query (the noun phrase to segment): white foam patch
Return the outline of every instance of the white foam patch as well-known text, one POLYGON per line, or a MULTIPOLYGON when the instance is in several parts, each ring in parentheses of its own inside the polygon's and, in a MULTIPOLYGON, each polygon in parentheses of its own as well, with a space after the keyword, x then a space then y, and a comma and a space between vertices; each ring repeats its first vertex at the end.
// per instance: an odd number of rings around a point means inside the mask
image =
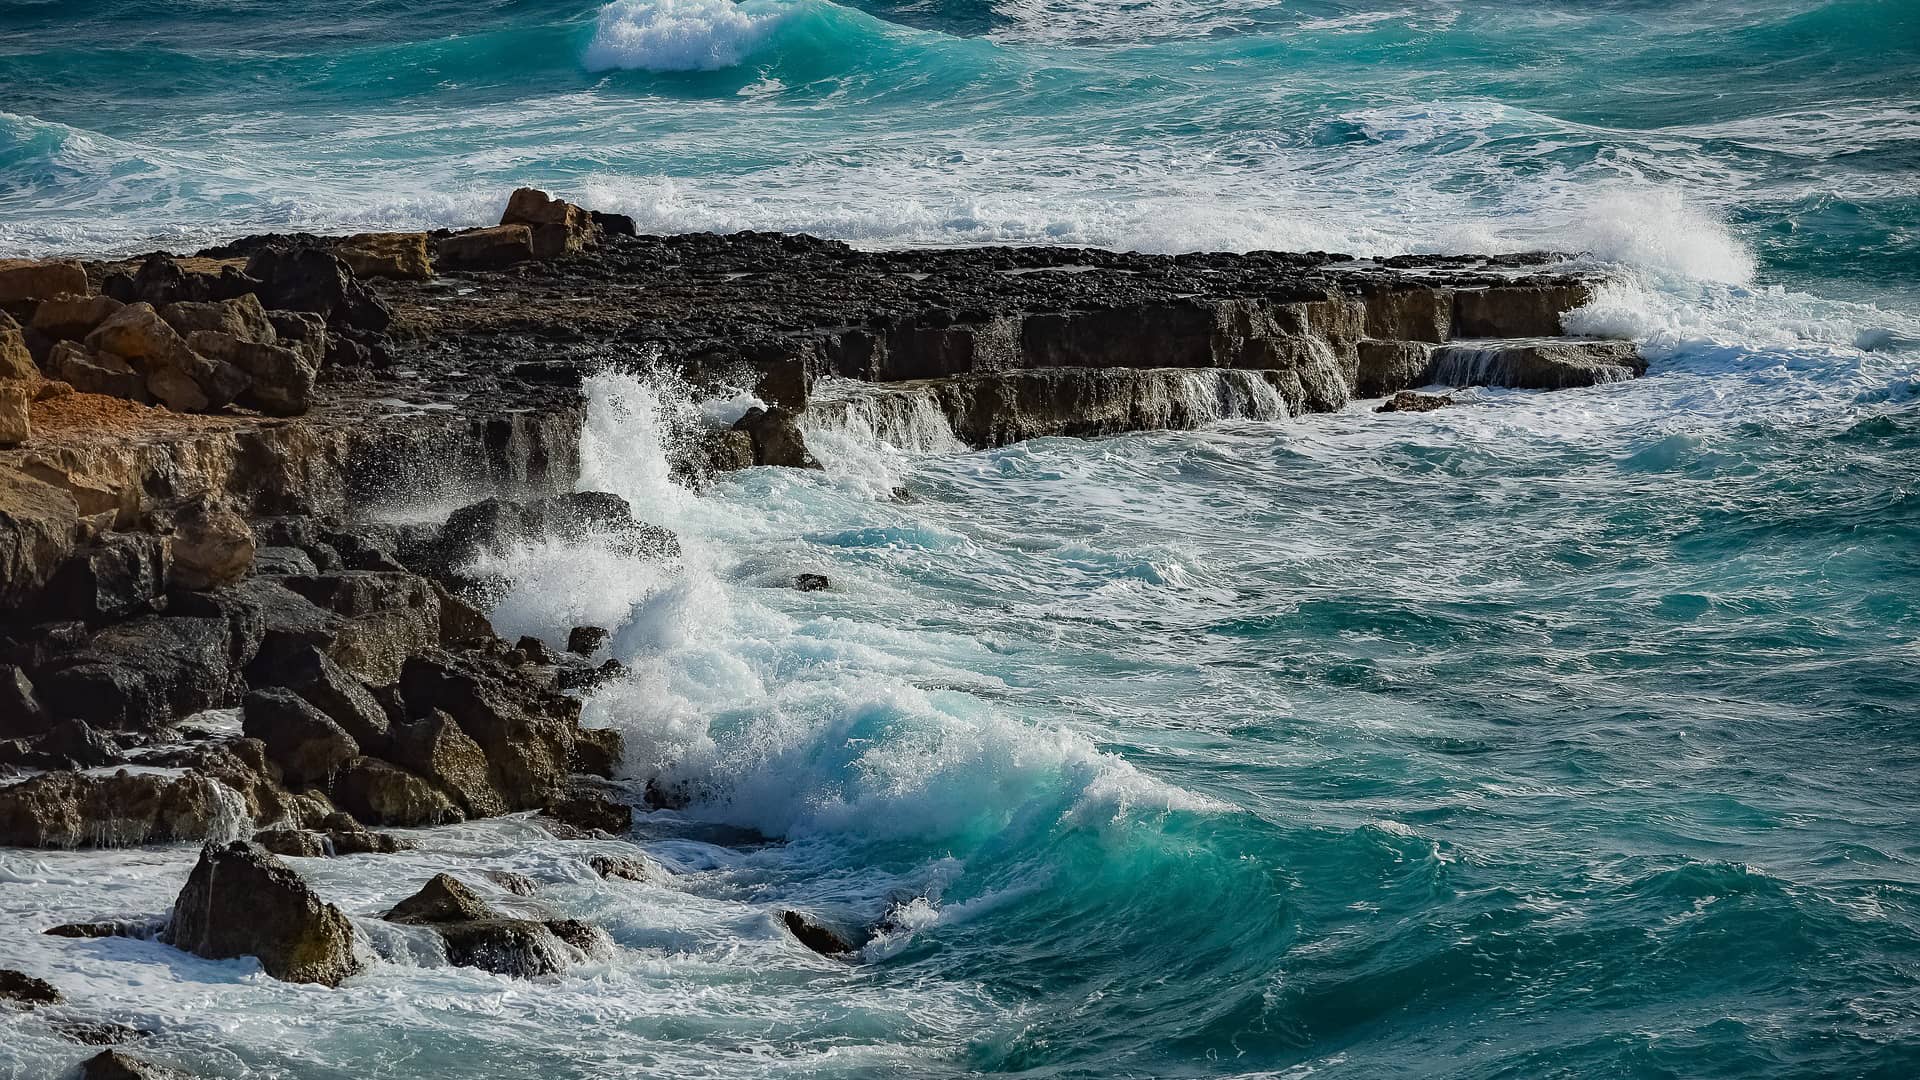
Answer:
POLYGON ((785 15, 785 9, 765 3, 736 3, 731 0, 615 0, 600 11, 593 37, 583 57, 588 70, 636 69, 660 72, 720 70, 738 65, 765 42, 770 32, 785 15))

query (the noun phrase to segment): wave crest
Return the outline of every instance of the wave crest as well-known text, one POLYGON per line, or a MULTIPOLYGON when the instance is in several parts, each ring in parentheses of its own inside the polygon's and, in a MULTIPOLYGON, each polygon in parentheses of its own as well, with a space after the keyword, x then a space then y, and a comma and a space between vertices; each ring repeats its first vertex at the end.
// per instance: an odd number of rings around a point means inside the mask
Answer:
POLYGON ((772 30, 786 15, 785 9, 766 4, 737 4, 729 0, 616 0, 602 9, 583 61, 590 71, 638 69, 657 72, 712 71, 738 66, 764 43, 772 30))

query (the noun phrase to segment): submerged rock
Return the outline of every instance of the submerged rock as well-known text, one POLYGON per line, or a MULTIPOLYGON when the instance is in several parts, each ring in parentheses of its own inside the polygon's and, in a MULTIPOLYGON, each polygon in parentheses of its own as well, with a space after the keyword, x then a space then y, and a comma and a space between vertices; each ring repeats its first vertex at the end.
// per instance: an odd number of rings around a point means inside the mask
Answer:
POLYGON ((811 915, 794 910, 787 910, 782 913, 783 926, 802 944, 814 951, 827 956, 842 957, 855 951, 855 946, 836 930, 811 915))
POLYGON ((1572 340, 1538 340, 1530 341, 1485 341, 1444 345, 1433 350, 1433 381, 1452 386, 1486 386, 1546 390, 1576 388, 1629 380, 1645 373, 1647 365, 1631 342, 1616 341, 1572 340))
POLYGON ((795 588, 799 591, 806 592, 827 590, 830 586, 830 582, 826 576, 814 573, 803 573, 796 576, 795 581, 795 588))
POLYGON ((190 1075, 170 1067, 127 1056, 116 1050, 106 1050, 82 1063, 80 1070, 80 1080, 191 1080, 190 1075))
POLYGON ((261 848, 240 841, 225 846, 207 845, 175 904, 163 941, 210 960, 254 955, 273 978, 335 986, 362 967, 353 952, 353 928, 340 909, 321 900, 293 869, 261 848))
POLYGON ((577 940, 592 943, 597 932, 571 919, 546 922, 500 916, 469 887, 450 875, 440 874, 430 880, 419 892, 402 901, 384 916, 390 921, 410 925, 429 926, 439 933, 445 944, 449 961, 457 966, 474 967, 504 975, 533 977, 561 972, 568 964, 563 944, 577 940))
POLYGON ((1453 405, 1454 401, 1450 396, 1422 394, 1410 391, 1400 391, 1374 410, 1380 413, 1407 412, 1423 412, 1453 405))

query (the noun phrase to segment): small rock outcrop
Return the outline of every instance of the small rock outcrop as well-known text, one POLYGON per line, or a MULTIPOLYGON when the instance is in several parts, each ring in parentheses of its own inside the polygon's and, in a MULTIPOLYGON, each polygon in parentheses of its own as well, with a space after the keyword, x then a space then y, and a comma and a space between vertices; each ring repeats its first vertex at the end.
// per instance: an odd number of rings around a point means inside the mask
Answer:
POLYGON ((445 873, 433 877, 419 892, 397 904, 385 917, 390 922, 433 928, 444 941, 449 961, 457 966, 474 967, 504 975, 527 978, 558 973, 567 967, 566 945, 579 941, 589 943, 596 932, 572 920, 537 921, 503 916, 493 910, 468 885, 445 873))
POLYGON ((799 591, 803 592, 822 591, 830 588, 830 581, 826 576, 815 573, 801 573, 795 577, 795 588, 799 591))
POLYGON ((255 956, 269 975, 282 980, 336 986, 362 967, 353 951, 353 925, 338 908, 321 900, 293 869, 263 849, 240 841, 225 846, 207 845, 174 906, 163 940, 175 947, 213 960, 255 956))
POLYGON ((780 405, 765 410, 756 406, 748 410, 735 425, 735 430, 746 433, 752 441, 754 465, 812 469, 820 469, 821 465, 808 450, 795 413, 780 405))
POLYGON ((1425 412, 1456 404, 1450 396, 1425 394, 1409 391, 1400 391, 1376 408, 1375 412, 1383 413, 1406 412, 1425 412))
POLYGON ((512 224, 486 228, 467 230, 439 238, 435 243, 434 262, 437 267, 455 270, 485 270, 500 269, 534 258, 532 230, 524 224, 512 224))
POLYGON ((814 951, 827 956, 840 957, 853 953, 856 947, 840 933, 812 915, 794 910, 787 910, 782 913, 783 926, 802 944, 814 951))
POLYGON ((13 1002, 29 1008, 40 1005, 57 1004, 63 1001, 64 997, 58 989, 46 981, 13 969, 0 969, 0 1001, 13 1002))
POLYGON ((126 1055, 117 1050, 108 1049, 81 1063, 79 1080, 192 1080, 189 1074, 173 1068, 126 1055))
POLYGON ((600 230, 591 212, 571 203, 556 199, 537 189, 521 188, 513 192, 501 220, 501 226, 524 225, 530 229, 532 251, 535 258, 548 259, 583 250, 597 240, 600 230))
POLYGON ((360 278, 384 278, 402 280, 425 280, 433 276, 427 233, 371 233, 350 236, 338 242, 333 251, 360 278))

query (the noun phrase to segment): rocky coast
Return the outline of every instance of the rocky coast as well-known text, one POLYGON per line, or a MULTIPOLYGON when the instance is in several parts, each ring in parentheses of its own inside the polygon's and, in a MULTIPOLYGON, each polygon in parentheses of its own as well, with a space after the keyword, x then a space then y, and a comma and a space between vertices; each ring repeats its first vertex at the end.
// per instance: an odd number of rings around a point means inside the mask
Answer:
MULTIPOLYGON (((590 536, 638 559, 675 560, 679 543, 644 507, 580 482, 585 382, 609 368, 673 381, 716 403, 672 446, 674 473, 689 487, 750 467, 822 468, 807 431, 851 419, 894 433, 930 418, 971 447, 1342 410, 1365 398, 1398 412, 1447 404, 1414 388, 1490 386, 1551 390, 1634 378, 1646 369, 1630 343, 1566 337, 1561 317, 1590 300, 1598 278, 1558 254, 1360 259, 1325 253, 1157 256, 1062 248, 866 251, 794 234, 636 236, 632 222, 521 189, 497 226, 458 233, 250 236, 201 252, 106 260, 0 260, 0 846, 32 849, 204 844, 170 912, 47 911, 45 934, 77 941, 132 934, 211 959, 254 957, 271 978, 335 986, 380 961, 375 924, 430 936, 449 962, 522 978, 550 977, 615 947, 597 926, 538 910, 541 882, 478 863, 419 880, 416 894, 384 911, 342 909, 299 871, 307 859, 380 859, 413 846, 418 831, 515 814, 582 850, 603 879, 660 881, 670 873, 628 844, 637 814, 682 805, 687 795, 630 766, 618 731, 581 725, 583 699, 624 675, 601 626, 576 626, 564 642, 496 635, 486 553, 544 538, 590 536)), ((780 923, 815 952, 847 958, 877 929, 784 909, 780 923)), ((38 972, 0 970, 0 1008, 44 1009, 62 997, 38 972)), ((82 1065, 85 1076, 172 1075, 166 1065, 109 1049, 82 1065)), ((824 576, 796 574, 794 588, 830 589, 824 576)))

